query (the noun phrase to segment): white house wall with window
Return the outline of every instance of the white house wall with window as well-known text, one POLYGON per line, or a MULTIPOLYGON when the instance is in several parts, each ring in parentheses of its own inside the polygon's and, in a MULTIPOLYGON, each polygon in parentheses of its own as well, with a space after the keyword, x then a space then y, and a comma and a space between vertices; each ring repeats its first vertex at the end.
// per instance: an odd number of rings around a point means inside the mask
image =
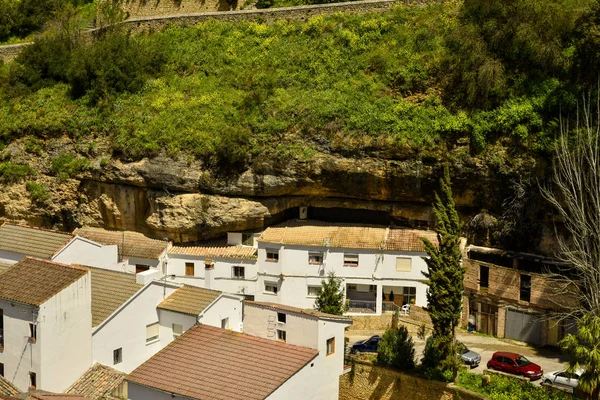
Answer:
POLYGON ((361 312, 381 313, 384 306, 411 304, 426 306, 426 287, 422 273, 427 267, 423 258, 426 254, 421 238, 426 238, 437 244, 437 237, 434 231, 427 231, 358 224, 327 223, 318 221, 294 220, 266 229, 258 239, 258 290, 254 300, 291 305, 303 308, 312 308, 322 280, 332 271, 343 280, 346 297, 350 302, 350 312, 361 312))
POLYGON ((257 290, 257 273, 256 248, 240 244, 232 244, 224 241, 210 241, 191 246, 173 246, 169 251, 169 257, 167 269, 167 275, 173 280, 190 285, 248 296, 253 296, 257 290))
MULTIPOLYGON (((351 318, 316 312, 312 309, 303 310, 299 308, 270 303, 244 301, 244 333, 293 345, 311 348, 319 351, 319 355, 315 361, 315 367, 321 371, 315 381, 311 380, 311 386, 319 388, 318 398, 327 399, 337 399, 339 394, 339 376, 344 373, 344 329, 352 324, 351 318)), ((297 386, 296 390, 302 393, 302 388, 297 386)), ((291 387, 283 392, 294 391, 291 387)), ((289 381, 288 385, 295 385, 289 381)))
POLYGON ((88 270, 82 267, 66 265, 27 257, 5 271, 0 277, 0 328, 3 334, 0 343, 3 349, 0 353, 0 362, 3 367, 5 378, 23 392, 33 389, 55 392, 64 391, 80 377, 91 365, 91 316, 90 275, 88 270))

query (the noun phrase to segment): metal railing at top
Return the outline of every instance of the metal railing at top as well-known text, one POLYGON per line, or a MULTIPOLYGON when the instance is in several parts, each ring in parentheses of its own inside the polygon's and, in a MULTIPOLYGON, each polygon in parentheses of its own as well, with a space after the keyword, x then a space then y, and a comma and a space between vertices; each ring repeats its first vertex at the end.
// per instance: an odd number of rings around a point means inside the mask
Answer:
POLYGON ((401 307, 394 303, 389 301, 383 301, 382 304, 382 311, 390 311, 394 312, 398 311, 399 312, 401 311, 401 307))
POLYGON ((353 300, 349 300, 348 308, 348 312, 367 313, 376 313, 376 301, 353 300))

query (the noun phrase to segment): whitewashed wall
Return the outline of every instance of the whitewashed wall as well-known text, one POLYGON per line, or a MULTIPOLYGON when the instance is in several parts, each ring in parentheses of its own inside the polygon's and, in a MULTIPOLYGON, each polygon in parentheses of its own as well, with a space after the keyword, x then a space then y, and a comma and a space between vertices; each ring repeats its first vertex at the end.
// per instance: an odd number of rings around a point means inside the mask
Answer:
POLYGON ((199 323, 213 326, 221 328, 221 322, 224 318, 228 318, 229 326, 228 328, 235 331, 240 332, 242 331, 242 299, 239 297, 222 294, 217 300, 201 313, 198 319, 199 323))
POLYGON ((159 321, 159 315, 156 306, 177 289, 178 286, 169 284, 165 285, 155 282, 151 282, 143 288, 116 313, 110 317, 94 330, 92 338, 93 350, 93 361, 107 365, 123 372, 129 373, 161 349, 160 335, 159 340, 146 344, 146 326, 159 321), (115 365, 113 361, 113 350, 122 348, 123 361, 115 365))
POLYGON ((272 340, 277 340, 276 329, 286 330, 286 343, 304 347, 318 349, 319 322, 316 318, 300 316, 296 314, 286 313, 286 324, 279 323, 277 319, 277 311, 257 306, 246 304, 244 308, 244 333, 272 340))
POLYGON ((88 273, 47 301, 40 308, 38 318, 38 343, 41 347, 41 373, 38 379, 38 389, 59 393, 63 392, 78 379, 91 365, 92 352, 91 335, 92 322, 91 311, 91 277, 89 271, 88 273))
POLYGON ((118 249, 116 245, 108 246, 102 245, 81 237, 76 237, 66 246, 57 253, 51 260, 66 264, 76 264, 89 266, 112 270, 123 271, 118 264, 118 249))
POLYGON ((36 343, 30 343, 28 339, 30 332, 29 324, 33 322, 37 317, 37 307, 30 306, 14 302, 4 300, 0 300, 0 307, 3 311, 4 317, 4 349, 0 354, 0 362, 4 364, 4 375, 7 380, 13 383, 20 391, 27 391, 29 386, 29 372, 35 372, 39 379, 41 375, 40 361, 41 363, 41 346, 36 343))
POLYGON ((160 347, 163 348, 173 341, 175 339, 173 331, 173 324, 177 324, 182 326, 182 334, 196 324, 196 316, 184 314, 162 309, 158 310, 160 326, 159 334, 160 336, 160 347))
POLYGON ((167 275, 175 275, 175 281, 193 286, 202 287, 217 290, 228 293, 253 295, 257 289, 257 264, 255 260, 249 260, 222 258, 212 258, 214 264, 214 268, 206 271, 204 262, 205 258, 178 254, 169 256, 167 271, 167 275), (233 266, 243 266, 245 269, 245 279, 236 279, 233 275, 233 266), (194 276, 185 276, 185 263, 195 263, 194 276))
POLYGON ((90 278, 88 273, 37 308, 15 302, 0 300, 0 306, 4 313, 4 351, 0 353, 0 360, 4 365, 5 377, 22 391, 27 391, 29 384, 29 372, 36 373, 37 389, 56 392, 63 391, 82 375, 91 365, 91 299, 90 278), (29 342, 30 330, 28 325, 37 320, 37 342, 29 342))

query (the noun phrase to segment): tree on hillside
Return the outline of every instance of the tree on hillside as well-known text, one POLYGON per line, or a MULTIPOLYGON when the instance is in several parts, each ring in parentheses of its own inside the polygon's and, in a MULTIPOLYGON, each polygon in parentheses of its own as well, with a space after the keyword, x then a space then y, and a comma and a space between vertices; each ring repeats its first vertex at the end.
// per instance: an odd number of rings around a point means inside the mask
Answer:
POLYGON ((441 366, 442 369, 452 369, 454 381, 457 375, 455 344, 455 329, 458 325, 462 309, 462 299, 464 288, 464 269, 461 264, 460 243, 460 234, 462 226, 455 208, 450 182, 449 168, 445 166, 443 176, 440 181, 440 194, 436 193, 433 209, 436 220, 435 228, 437 233, 439 246, 434 245, 428 239, 423 239, 428 257, 424 259, 428 267, 428 271, 422 274, 428 279, 424 282, 428 285, 427 299, 428 303, 427 310, 431 318, 434 328, 432 337, 425 351, 424 366, 431 368, 441 366))
MULTIPOLYGON (((564 235, 557 234, 559 257, 568 266, 555 281, 564 283, 562 288, 565 294, 575 294, 578 298, 578 306, 570 304, 562 317, 573 317, 577 319, 591 312, 600 318, 600 143, 598 139, 600 135, 600 127, 597 122, 600 117, 600 94, 596 105, 598 114, 591 111, 589 98, 584 106, 582 118, 578 118, 577 126, 571 132, 566 124, 562 124, 560 136, 557 141, 553 168, 552 187, 542 188, 543 195, 553 206, 561 218, 564 235)), ((567 295, 562 298, 568 299, 567 295)))
POLYGON ((578 390, 588 395, 586 399, 595 400, 600 400, 600 317, 592 314, 587 314, 579 320, 578 327, 578 331, 576 335, 567 335, 560 343, 561 349, 573 357, 569 363, 568 372, 573 373, 578 370, 584 370, 579 379, 578 390))
POLYGON ((391 327, 386 330, 378 346, 378 350, 377 361, 382 364, 389 365, 402 370, 410 370, 415 368, 415 353, 414 344, 411 336, 410 336, 406 327, 402 326, 396 328, 391 327))
POLYGON ((332 270, 328 275, 327 279, 322 280, 322 284, 321 289, 315 302, 315 309, 321 312, 337 315, 342 315, 346 310, 344 299, 344 291, 342 285, 342 279, 336 277, 335 273, 332 270))

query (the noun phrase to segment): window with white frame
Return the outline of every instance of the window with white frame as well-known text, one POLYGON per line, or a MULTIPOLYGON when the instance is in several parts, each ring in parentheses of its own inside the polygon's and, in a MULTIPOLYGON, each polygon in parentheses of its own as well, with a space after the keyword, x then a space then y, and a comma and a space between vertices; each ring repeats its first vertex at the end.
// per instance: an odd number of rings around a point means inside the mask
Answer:
POLYGON ((221 319, 221 328, 224 329, 228 329, 229 327, 229 317, 228 317, 221 319))
POLYGON ((265 282, 264 285, 264 292, 272 294, 277 294, 278 290, 277 289, 277 283, 273 282, 265 282))
POLYGON ((159 338, 159 323, 157 322, 146 326, 146 343, 152 342, 158 340, 159 338))
POLYGON ((233 266, 232 269, 232 274, 234 279, 245 279, 245 267, 241 266, 233 266))
POLYGON ((348 284, 347 286, 347 290, 350 291, 357 291, 357 285, 355 284, 348 284))
POLYGON ((359 256, 356 254, 344 254, 344 266, 347 267, 357 267, 359 262, 359 256))
POLYGON ((321 252, 309 252, 308 257, 308 261, 310 265, 322 265, 323 263, 323 253, 321 252))
POLYGON ((328 356, 335 353, 335 337, 331 338, 326 341, 326 355, 328 356))
POLYGON ((396 271, 399 272, 411 272, 412 268, 412 258, 408 257, 396 257, 396 271))
POLYGON ((377 289, 377 285, 369 285, 369 292, 372 293, 376 293, 377 289))
POLYGON ((309 297, 317 297, 319 294, 321 290, 321 286, 310 286, 310 285, 308 286, 307 295, 309 297))
POLYGON ((403 293, 402 291, 403 299, 403 304, 413 304, 416 300, 416 287, 403 287, 403 293))
POLYGON ((174 339, 182 334, 183 334, 183 327, 181 324, 177 324, 173 323, 172 326, 173 334, 174 339))
POLYGON ((279 251, 275 249, 266 249, 266 261, 274 262, 278 262, 279 258, 279 251))

